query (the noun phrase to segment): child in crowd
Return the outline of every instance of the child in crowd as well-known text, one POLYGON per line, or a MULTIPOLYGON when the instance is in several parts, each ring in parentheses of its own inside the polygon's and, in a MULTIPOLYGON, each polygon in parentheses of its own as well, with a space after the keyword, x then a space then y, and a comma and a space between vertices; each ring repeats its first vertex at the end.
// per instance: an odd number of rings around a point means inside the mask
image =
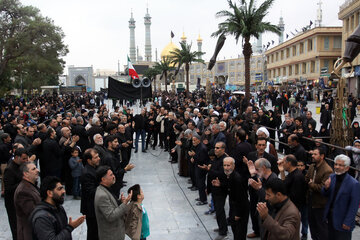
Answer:
POLYGON ((75 200, 80 200, 80 178, 84 167, 82 163, 82 161, 79 157, 79 149, 76 147, 74 147, 71 151, 71 156, 72 156, 69 160, 69 165, 71 169, 71 174, 73 178, 73 196, 75 200))
POLYGON ((132 240, 145 240, 150 235, 149 222, 147 212, 144 207, 142 203, 144 199, 144 194, 139 184, 136 184, 128 189, 128 193, 132 192, 132 196, 128 214, 125 225, 126 233, 132 240))

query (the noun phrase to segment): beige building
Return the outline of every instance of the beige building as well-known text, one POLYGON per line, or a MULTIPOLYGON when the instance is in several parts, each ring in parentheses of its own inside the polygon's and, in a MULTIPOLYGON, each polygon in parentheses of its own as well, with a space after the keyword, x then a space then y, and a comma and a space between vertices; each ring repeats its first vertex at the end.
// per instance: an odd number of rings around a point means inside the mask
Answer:
MULTIPOLYGON (((244 58, 242 57, 233 59, 217 60, 215 65, 211 71, 207 71, 208 61, 206 64, 198 63, 193 63, 190 67, 190 84, 195 88, 199 78, 201 86, 205 86, 207 77, 212 82, 221 87, 225 87, 226 82, 231 85, 245 86, 245 73, 244 58)), ((251 84, 252 86, 259 85, 263 82, 264 76, 264 55, 252 55, 250 62, 250 68, 251 84)))
POLYGON ((328 80, 334 64, 337 59, 341 56, 342 34, 342 27, 317 27, 297 35, 291 39, 276 46, 265 52, 267 63, 267 71, 268 79, 275 84, 283 85, 288 84, 307 85, 320 82, 320 86, 323 82, 325 86, 333 84, 332 82, 328 80))
MULTIPOLYGON (((348 0, 343 4, 341 5, 338 14, 338 18, 343 21, 342 34, 342 39, 344 40, 342 43, 342 55, 345 49, 345 41, 352 33, 360 23, 360 0, 348 0)), ((359 97, 360 93, 359 89, 360 87, 360 58, 358 55, 351 64, 354 66, 354 72, 348 82, 348 89, 349 93, 353 93, 354 96, 359 97)), ((350 67, 345 67, 343 73, 347 73, 351 70, 350 67)))

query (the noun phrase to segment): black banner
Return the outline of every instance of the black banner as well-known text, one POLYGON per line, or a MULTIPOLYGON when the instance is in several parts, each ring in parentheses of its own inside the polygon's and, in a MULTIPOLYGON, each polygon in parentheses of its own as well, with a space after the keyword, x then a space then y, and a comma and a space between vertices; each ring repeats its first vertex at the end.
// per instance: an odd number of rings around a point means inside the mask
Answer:
MULTIPOLYGON (((113 77, 108 77, 108 97, 110 98, 114 98, 122 100, 129 100, 140 99, 141 97, 141 87, 137 88, 133 87, 132 84, 124 83, 112 78, 113 77)), ((152 89, 150 84, 150 87, 142 87, 142 97, 143 99, 148 98, 152 98, 152 89)))

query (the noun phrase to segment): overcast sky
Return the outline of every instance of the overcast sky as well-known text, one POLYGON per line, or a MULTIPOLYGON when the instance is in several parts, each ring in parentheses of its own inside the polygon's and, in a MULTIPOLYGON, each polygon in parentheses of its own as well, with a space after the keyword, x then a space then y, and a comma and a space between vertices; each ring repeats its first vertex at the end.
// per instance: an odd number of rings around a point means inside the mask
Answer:
MULTIPOLYGON (((217 39, 210 37, 211 33, 217 30, 217 26, 224 18, 216 19, 215 14, 219 11, 228 9, 227 0, 92 0, 20 0, 25 5, 32 5, 40 9, 43 16, 47 16, 54 20, 55 25, 60 26, 66 35, 65 42, 69 48, 69 53, 65 58, 66 66, 71 65, 79 67, 92 66, 96 69, 106 69, 117 70, 118 59, 122 67, 126 63, 126 57, 129 53, 129 32, 128 23, 132 9, 136 23, 135 35, 136 43, 139 47, 140 55, 144 56, 145 29, 144 20, 147 4, 152 18, 151 35, 153 60, 155 60, 155 47, 158 51, 158 59, 162 50, 170 41, 170 30, 174 32, 175 36, 173 42, 178 45, 183 31, 187 37, 188 41, 193 43, 193 50, 197 50, 197 39, 199 32, 203 40, 204 59, 208 61, 213 53, 217 39)), ((276 0, 265 20, 278 25, 280 15, 284 17, 285 27, 285 33, 294 32, 309 24, 311 19, 314 23, 317 16, 318 0, 276 0)), ((323 17, 322 26, 341 26, 342 22, 338 18, 339 7, 346 0, 322 0, 323 17)), ((242 52, 241 41, 238 45, 232 37, 228 37, 223 49, 219 55, 219 59, 236 57, 242 52)), ((272 40, 278 43, 278 37, 273 34, 265 34, 263 38, 263 45, 272 40)), ((259 0, 258 6, 263 1, 259 0)))

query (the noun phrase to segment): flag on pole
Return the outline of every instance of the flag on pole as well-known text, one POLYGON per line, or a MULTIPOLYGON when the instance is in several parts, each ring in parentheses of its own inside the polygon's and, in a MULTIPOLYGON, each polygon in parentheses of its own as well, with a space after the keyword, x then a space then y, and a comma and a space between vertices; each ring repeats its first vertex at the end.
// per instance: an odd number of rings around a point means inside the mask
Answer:
POLYGON ((130 60, 129 56, 127 56, 128 60, 128 68, 129 76, 133 79, 139 79, 139 77, 132 64, 130 60))

